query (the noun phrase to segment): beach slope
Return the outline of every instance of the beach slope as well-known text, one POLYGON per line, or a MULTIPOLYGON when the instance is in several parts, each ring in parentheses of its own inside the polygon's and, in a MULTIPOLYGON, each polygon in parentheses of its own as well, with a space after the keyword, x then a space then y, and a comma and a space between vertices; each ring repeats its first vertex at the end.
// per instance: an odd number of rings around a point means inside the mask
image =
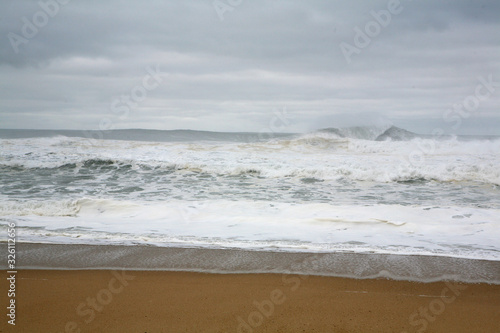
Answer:
MULTIPOLYGON (((212 274, 187 272, 98 270, 19 270, 16 276, 16 326, 8 325, 5 314, 0 327, 0 332, 500 332, 500 285, 454 283, 450 282, 422 283, 381 279, 360 280, 330 277, 275 274, 212 274)), ((0 285, 4 295, 8 289, 8 280, 2 279, 0 285)), ((2 307, 6 310, 7 298, 3 295, 2 307)))

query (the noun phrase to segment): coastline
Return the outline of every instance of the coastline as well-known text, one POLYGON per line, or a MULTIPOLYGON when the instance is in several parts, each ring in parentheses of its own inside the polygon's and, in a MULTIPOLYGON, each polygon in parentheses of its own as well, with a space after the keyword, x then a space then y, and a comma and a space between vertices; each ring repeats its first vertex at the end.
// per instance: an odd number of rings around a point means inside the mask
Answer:
MULTIPOLYGON (((0 325, 0 332, 211 332, 394 332, 399 333, 422 332, 498 332, 500 328, 497 318, 500 311, 500 262, 442 257, 344 253, 313 253, 254 251, 235 249, 217 249, 140 246, 16 243, 15 298, 15 326, 8 324, 8 316, 0 325)), ((8 291, 10 280, 2 279, 0 290, 8 291)), ((4 310, 10 302, 5 297, 4 310)), ((8 245, 2 241, 0 249, 8 245)))
MULTIPOLYGON (((421 283, 383 279, 371 279, 361 280, 331 277, 277 274, 214 274, 185 272, 86 270, 19 270, 17 275, 16 326, 7 325, 5 317, 0 325, 0 331, 5 332, 238 332, 395 332, 399 333, 420 332, 499 332, 500 324, 497 319, 500 308, 500 285, 454 283, 450 282, 421 283)), ((2 279, 0 290, 7 290, 7 279, 2 279)))
MULTIPOLYGON (((232 274, 253 273, 295 274, 365 279, 384 278, 425 283, 444 281, 454 281, 468 283, 483 283, 500 285, 500 261, 477 260, 438 256, 345 253, 320 253, 253 251, 238 249, 214 249, 146 246, 57 244, 25 243, 16 243, 17 269, 81 270, 90 269, 95 270, 120 269, 143 271, 182 271, 204 273, 232 274)), ((0 242, 0 249, 6 253, 7 242, 0 242)), ((0 269, 6 269, 6 262, 0 264, 0 269)))

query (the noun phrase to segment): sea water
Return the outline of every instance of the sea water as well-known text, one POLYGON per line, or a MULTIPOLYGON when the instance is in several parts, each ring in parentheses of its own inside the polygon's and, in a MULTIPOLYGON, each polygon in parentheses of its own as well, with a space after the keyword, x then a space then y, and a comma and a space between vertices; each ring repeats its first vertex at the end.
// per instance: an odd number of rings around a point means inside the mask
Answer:
POLYGON ((322 253, 345 252, 408 255, 441 256, 500 261, 500 137, 429 137, 406 134, 402 129, 352 128, 323 130, 305 134, 252 133, 224 133, 193 131, 150 131, 146 130, 80 131, 0 130, 0 236, 6 238, 8 224, 13 221, 17 226, 18 242, 65 244, 150 245, 162 247, 186 247, 322 253))

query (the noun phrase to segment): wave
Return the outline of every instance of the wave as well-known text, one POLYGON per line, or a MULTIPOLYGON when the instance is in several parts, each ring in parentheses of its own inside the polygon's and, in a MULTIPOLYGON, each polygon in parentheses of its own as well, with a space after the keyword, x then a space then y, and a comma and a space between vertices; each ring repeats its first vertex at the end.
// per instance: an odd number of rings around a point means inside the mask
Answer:
MULTIPOLYGON (((150 206, 146 204, 142 205, 128 201, 124 201, 108 199, 101 199, 82 198, 78 199, 56 200, 35 201, 33 200, 27 201, 16 201, 12 200, 0 202, 0 216, 30 216, 53 217, 99 216, 125 217, 135 213, 136 214, 142 210, 144 214, 150 206)), ((156 207, 162 207, 161 203, 156 207)), ((166 208, 168 205, 162 205, 166 208)), ((170 211, 165 213, 172 213, 170 211)))
POLYGON ((89 147, 84 139, 60 137, 13 140, 2 140, 2 150, 0 154, 0 179, 7 181, 18 172, 33 172, 32 176, 46 177, 46 170, 96 177, 104 173, 157 174, 182 173, 207 174, 215 177, 224 176, 246 175, 267 178, 283 178, 333 180, 345 179, 359 181, 392 182, 417 181, 465 182, 472 181, 500 185, 499 155, 500 141, 479 139, 464 141, 454 138, 443 140, 419 137, 406 141, 397 141, 395 137, 405 135, 407 140, 412 134, 394 127, 385 128, 326 129, 307 134, 256 142, 151 142, 100 140, 89 147), (391 135, 395 140, 376 141, 391 135))
POLYGON ((79 173, 84 176, 89 175, 96 178, 105 173, 116 174, 125 173, 130 177, 134 176, 143 178, 149 174, 153 176, 169 174, 173 176, 178 175, 185 177, 189 174, 194 177, 206 178, 207 176, 218 177, 245 176, 272 179, 295 179, 304 183, 331 180, 344 180, 388 183, 415 182, 477 182, 500 186, 500 171, 496 163, 469 164, 457 164, 455 160, 447 163, 413 166, 400 163, 396 160, 394 165, 374 165, 375 161, 371 162, 355 161, 340 161, 335 165, 297 166, 278 164, 257 165, 225 164, 208 164, 191 161, 177 162, 155 161, 141 162, 133 161, 91 159, 76 163, 64 164, 48 168, 32 167, 27 167, 20 165, 0 165, 0 172, 6 175, 21 172, 30 172, 34 178, 39 173, 45 175, 44 170, 51 170, 55 172, 68 173, 77 177, 79 173))
POLYGON ((19 237, 26 241, 71 242, 88 244, 105 243, 169 246, 173 244, 204 247, 265 248, 288 251, 343 251, 377 253, 441 255, 478 259, 500 260, 498 248, 498 235, 499 209, 481 209, 483 208, 385 205, 356 206, 313 203, 298 204, 269 201, 240 201, 218 200, 194 201, 173 200, 150 202, 82 198, 75 200, 32 202, 0 202, 0 236, 6 232, 8 221, 16 221, 19 237))
POLYGON ((78 204, 78 200, 62 200, 60 201, 26 201, 22 202, 16 201, 6 201, 0 202, 0 216, 76 216, 80 209, 78 204))

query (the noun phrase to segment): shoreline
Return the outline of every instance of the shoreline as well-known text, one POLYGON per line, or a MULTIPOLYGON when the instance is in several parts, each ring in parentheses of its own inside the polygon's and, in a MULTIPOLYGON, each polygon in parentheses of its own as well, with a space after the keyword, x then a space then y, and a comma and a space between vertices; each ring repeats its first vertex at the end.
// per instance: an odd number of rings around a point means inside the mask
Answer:
MULTIPOLYGON (((476 260, 437 256, 344 253, 317 253, 254 251, 235 249, 214 249, 144 246, 59 244, 25 243, 16 243, 16 267, 21 270, 28 269, 73 270, 99 270, 122 269, 133 271, 164 271, 230 274, 295 274, 363 279, 387 278, 393 280, 421 282, 455 281, 467 283, 484 283, 500 285, 500 261, 476 260)), ((0 249, 6 253, 7 242, 0 242, 0 249)), ((0 269, 6 269, 6 262, 0 265, 0 269)))
MULTIPOLYGON (((16 326, 8 325, 5 317, 0 325, 0 331, 5 332, 234 332, 244 333, 263 332, 383 332, 409 333, 414 332, 500 332, 500 323, 497 319, 500 308, 500 285, 468 284, 448 282, 422 283, 381 279, 356 280, 343 278, 281 274, 215 274, 184 272, 87 270, 19 270, 17 274, 16 301, 16 326)), ((5 291, 8 286, 7 279, 1 279, 0 289, 5 291)))

